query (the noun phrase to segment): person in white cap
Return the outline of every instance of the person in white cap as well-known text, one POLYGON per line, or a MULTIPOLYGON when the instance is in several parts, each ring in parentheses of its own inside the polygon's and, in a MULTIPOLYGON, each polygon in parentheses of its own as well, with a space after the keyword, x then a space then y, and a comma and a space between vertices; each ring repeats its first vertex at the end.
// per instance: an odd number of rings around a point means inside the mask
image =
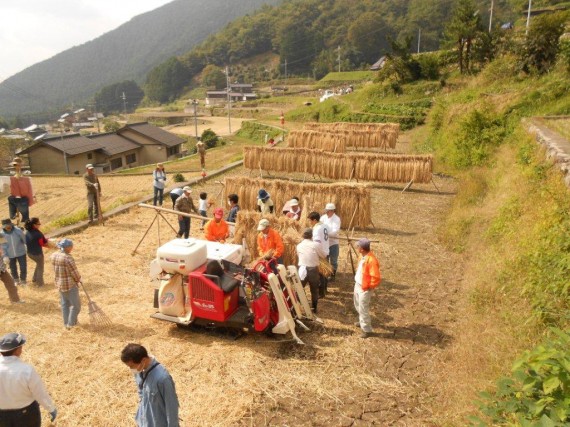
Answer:
MULTIPOLYGON (((190 195, 193 190, 188 186, 183 187, 183 188, 183 194, 176 200, 175 204, 174 209, 180 212, 187 213, 193 212, 196 214, 200 214, 196 208, 190 195)), ((186 240, 189 236, 191 223, 190 217, 178 215, 179 226, 179 230, 177 234, 178 238, 184 237, 186 240)))
POLYGON ((333 273, 329 280, 333 282, 335 278, 338 267, 339 247, 339 234, 341 226, 341 218, 335 213, 336 207, 334 203, 327 203, 325 207, 325 214, 320 217, 320 222, 326 225, 328 229, 329 247, 329 261, 333 268, 333 273))
POLYGON ((269 220, 264 218, 260 220, 257 229, 259 231, 257 239, 257 247, 259 256, 269 260, 273 258, 277 259, 278 263, 283 263, 282 256, 284 252, 284 246, 282 238, 277 230, 273 229, 270 224, 269 220))
POLYGON ((81 305, 78 286, 81 282, 81 276, 77 268, 73 256, 70 254, 73 249, 73 241, 67 238, 60 241, 57 245, 61 250, 51 255, 51 259, 55 274, 55 284, 59 291, 60 297, 60 302, 65 329, 70 329, 76 326, 78 315, 81 309, 81 305))
POLYGON ((368 338, 372 333, 371 318, 369 312, 371 297, 375 288, 381 283, 381 276, 378 259, 370 250, 370 241, 366 238, 362 238, 357 243, 358 252, 361 256, 355 276, 354 299, 354 305, 359 317, 359 321, 354 324, 362 329, 361 338, 368 338))
POLYGON ((52 399, 48 393, 42 380, 34 368, 30 365, 21 361, 20 359, 26 339, 24 335, 15 332, 4 335, 0 340, 0 386, 0 427, 41 427, 41 420, 40 405, 49 411, 52 423, 57 415, 57 409, 52 399))
POLYGON ((299 220, 301 215, 301 209, 299 205, 299 203, 297 199, 293 199, 289 201, 289 210, 286 214, 287 217, 295 220, 299 220))
MULTIPOLYGON (((313 230, 313 241, 319 243, 322 249, 322 253, 324 253, 324 257, 329 257, 329 240, 328 236, 329 232, 328 227, 320 221, 321 216, 318 212, 312 211, 308 216, 308 221, 313 230)), ((324 275, 320 274, 320 279, 319 294, 322 299, 326 296, 328 285, 328 279, 324 275)))
POLYGON ((98 218, 99 214, 98 209, 97 199, 101 197, 101 186, 92 164, 86 164, 86 172, 83 176, 87 191, 88 214, 89 220, 89 224, 93 224, 94 218, 98 218))

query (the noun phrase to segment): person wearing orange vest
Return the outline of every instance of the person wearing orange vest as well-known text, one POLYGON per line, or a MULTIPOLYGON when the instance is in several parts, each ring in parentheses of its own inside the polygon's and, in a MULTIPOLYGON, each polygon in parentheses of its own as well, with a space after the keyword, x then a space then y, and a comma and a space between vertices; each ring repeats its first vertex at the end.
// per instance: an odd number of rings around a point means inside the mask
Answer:
POLYGON ((374 254, 370 251, 370 241, 366 238, 362 238, 357 243, 358 251, 362 257, 359 262, 355 276, 354 299, 354 306, 359 315, 359 321, 354 324, 362 329, 361 338, 367 338, 372 335, 371 318, 369 312, 371 297, 375 288, 381 283, 381 277, 378 260, 374 254))
POLYGON ((216 208, 214 211, 214 219, 211 220, 206 224, 204 233, 205 235, 205 239, 209 241, 216 241, 221 243, 225 243, 230 234, 228 225, 226 221, 222 219, 223 215, 223 208, 216 208))
POLYGON ((282 263, 282 256, 284 252, 284 247, 282 239, 278 232, 271 227, 268 219, 261 219, 258 225, 257 229, 259 232, 257 239, 257 245, 259 256, 263 257, 267 260, 273 258, 277 259, 278 263, 282 263))

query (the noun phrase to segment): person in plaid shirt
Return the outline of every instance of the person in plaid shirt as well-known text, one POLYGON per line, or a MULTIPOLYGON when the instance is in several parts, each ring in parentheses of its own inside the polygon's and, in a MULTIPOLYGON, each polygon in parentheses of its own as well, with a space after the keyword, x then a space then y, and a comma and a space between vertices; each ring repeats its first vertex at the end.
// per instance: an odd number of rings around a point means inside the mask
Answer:
POLYGON ((80 283, 81 277, 71 253, 73 249, 73 242, 69 239, 63 239, 56 245, 60 248, 60 252, 52 254, 51 259, 55 274, 55 282, 60 294, 60 301, 65 329, 70 329, 77 324, 77 320, 81 307, 78 284, 80 283))

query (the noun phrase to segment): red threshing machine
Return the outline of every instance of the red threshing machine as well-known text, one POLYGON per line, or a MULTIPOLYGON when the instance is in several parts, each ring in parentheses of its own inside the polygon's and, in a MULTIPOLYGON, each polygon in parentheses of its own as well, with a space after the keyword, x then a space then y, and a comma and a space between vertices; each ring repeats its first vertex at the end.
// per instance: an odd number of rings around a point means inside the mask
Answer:
POLYGON ((305 330, 309 330, 302 320, 322 321, 315 316, 311 309, 295 266, 278 265, 275 260, 258 262, 252 269, 241 266, 243 249, 240 245, 224 244, 191 238, 189 239, 175 239, 157 249, 157 258, 151 262, 151 277, 157 280, 158 287, 155 291, 155 307, 159 310, 151 317, 183 325, 198 324, 233 328, 240 330, 285 334, 290 332, 298 344, 303 343, 296 333, 296 324, 305 330))

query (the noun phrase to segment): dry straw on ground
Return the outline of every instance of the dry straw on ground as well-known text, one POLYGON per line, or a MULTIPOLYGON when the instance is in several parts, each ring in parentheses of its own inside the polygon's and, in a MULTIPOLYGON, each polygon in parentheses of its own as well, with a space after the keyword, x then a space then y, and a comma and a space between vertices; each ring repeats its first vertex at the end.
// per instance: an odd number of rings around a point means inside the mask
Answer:
POLYGON ((342 136, 346 139, 346 146, 358 148, 378 148, 385 149, 390 148, 395 149, 399 134, 399 124, 395 123, 348 123, 339 122, 335 123, 308 123, 304 125, 303 129, 307 131, 316 131, 342 136))
POLYGON ((244 166, 249 169, 256 169, 272 171, 306 173, 337 180, 349 180, 354 179, 390 183, 406 183, 412 181, 419 183, 428 183, 432 180, 433 164, 432 155, 413 155, 369 153, 346 153, 342 154, 325 152, 321 150, 315 150, 294 148, 270 148, 254 146, 244 146, 244 166))
POLYGON ((287 144, 289 148, 301 148, 318 149, 338 153, 344 153, 346 150, 347 136, 343 135, 324 132, 301 130, 292 130, 287 137, 287 144))
POLYGON ((336 212, 343 220, 343 226, 348 227, 353 216, 352 227, 364 228, 371 224, 371 186, 366 184, 348 183, 314 184, 280 180, 254 179, 242 176, 227 179, 225 183, 226 194, 238 194, 241 209, 255 211, 257 207, 257 194, 259 189, 263 188, 268 191, 275 204, 275 212, 279 215, 284 204, 294 196, 299 197, 302 212, 306 215, 312 211, 323 212, 325 205, 332 202, 336 205, 336 212))

